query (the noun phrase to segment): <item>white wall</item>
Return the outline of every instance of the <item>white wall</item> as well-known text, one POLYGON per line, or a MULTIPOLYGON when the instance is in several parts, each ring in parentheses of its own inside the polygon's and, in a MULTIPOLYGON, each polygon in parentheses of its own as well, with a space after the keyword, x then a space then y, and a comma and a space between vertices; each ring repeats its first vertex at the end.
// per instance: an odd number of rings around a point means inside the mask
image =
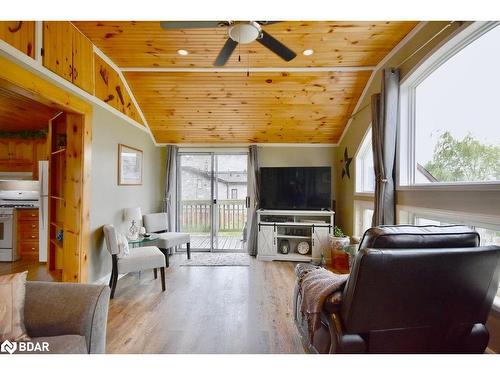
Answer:
POLYGON ((261 167, 313 167, 330 166, 332 169, 332 199, 336 199, 335 186, 336 168, 337 164, 336 151, 336 147, 318 146, 299 147, 291 146, 275 147, 271 146, 259 147, 259 162, 261 167))
POLYGON ((156 147, 147 133, 132 126, 113 114, 95 105, 93 120, 92 163, 92 202, 90 219, 91 233, 91 246, 89 254, 89 282, 94 282, 107 275, 111 272, 111 258, 104 243, 102 228, 103 224, 114 224, 119 230, 123 230, 122 209, 128 207, 141 207, 143 214, 160 211, 165 177, 165 158, 166 152, 164 147, 156 147), (143 150, 143 184, 139 186, 118 186, 117 182, 118 148, 119 143, 143 150))

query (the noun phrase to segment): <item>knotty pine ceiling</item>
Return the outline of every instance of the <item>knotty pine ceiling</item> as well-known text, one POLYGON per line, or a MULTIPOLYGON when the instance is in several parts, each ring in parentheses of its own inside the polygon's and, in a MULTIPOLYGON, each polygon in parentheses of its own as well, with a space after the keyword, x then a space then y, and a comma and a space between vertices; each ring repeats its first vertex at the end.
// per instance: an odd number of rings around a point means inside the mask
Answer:
POLYGON ((55 116, 59 110, 46 106, 36 101, 19 94, 0 87, 0 131, 10 132, 29 131, 36 131, 48 128, 49 120, 55 116))
POLYGON ((370 76, 372 67, 376 65, 416 26, 417 22, 336 22, 314 21, 308 22, 288 21, 264 26, 265 30, 297 53, 297 58, 287 63, 256 42, 238 47, 226 65, 227 68, 285 68, 281 71, 247 72, 226 72, 222 69, 216 72, 130 72, 126 68, 213 68, 212 64, 227 38, 226 28, 187 30, 162 30, 158 22, 77 21, 73 23, 100 49, 122 69, 155 138, 158 143, 337 143, 370 76), (322 72, 314 71, 287 72, 286 68, 341 67, 365 67, 366 70, 347 72, 322 72), (306 49, 314 49, 314 55, 305 56, 301 53, 306 49), (180 49, 186 49, 190 54, 182 57, 176 53, 180 49))

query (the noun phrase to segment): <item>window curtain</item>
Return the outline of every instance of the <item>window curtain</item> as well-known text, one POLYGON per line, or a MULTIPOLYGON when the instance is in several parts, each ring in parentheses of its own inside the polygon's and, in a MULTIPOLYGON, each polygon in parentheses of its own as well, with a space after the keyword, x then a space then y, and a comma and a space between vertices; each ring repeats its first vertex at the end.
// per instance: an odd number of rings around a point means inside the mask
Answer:
POLYGON ((248 212, 247 226, 248 230, 247 250, 250 255, 255 256, 257 255, 257 240, 258 236, 257 223, 257 215, 256 211, 259 207, 259 188, 260 184, 259 173, 258 150, 257 146, 253 145, 249 148, 248 168, 249 192, 250 202, 248 212))
POLYGON ((178 147, 174 145, 169 145, 165 148, 167 149, 166 164, 166 172, 165 191, 164 204, 163 211, 167 213, 168 217, 168 231, 176 231, 176 171, 177 167, 178 147))
POLYGON ((372 141, 375 181, 374 210, 372 222, 372 226, 395 224, 396 212, 395 201, 396 148, 399 105, 399 70, 392 68, 383 69, 382 76, 381 93, 373 95, 371 99, 372 121, 372 141))

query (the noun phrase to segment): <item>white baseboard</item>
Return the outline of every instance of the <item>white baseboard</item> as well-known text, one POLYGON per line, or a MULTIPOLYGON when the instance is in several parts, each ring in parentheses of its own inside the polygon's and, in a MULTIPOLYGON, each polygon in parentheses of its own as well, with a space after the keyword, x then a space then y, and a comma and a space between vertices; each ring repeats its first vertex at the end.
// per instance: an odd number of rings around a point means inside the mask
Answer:
MULTIPOLYGON (((108 273, 108 274, 100 278, 92 283, 92 284, 101 285, 108 285, 111 275, 111 273, 108 273)), ((119 274, 118 276, 118 280, 125 276, 127 274, 119 274)))

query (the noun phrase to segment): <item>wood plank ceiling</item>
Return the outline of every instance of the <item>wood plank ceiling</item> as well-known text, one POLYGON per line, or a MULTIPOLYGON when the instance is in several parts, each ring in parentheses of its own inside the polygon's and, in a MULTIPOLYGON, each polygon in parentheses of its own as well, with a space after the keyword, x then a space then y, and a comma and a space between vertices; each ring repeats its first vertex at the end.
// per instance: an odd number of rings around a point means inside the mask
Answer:
POLYGON ((57 114, 58 110, 44 105, 31 99, 3 88, 0 88, 0 132, 39 131, 37 130, 47 129, 49 120, 57 114))
POLYGON ((229 72, 222 69, 216 72, 192 72, 130 71, 131 68, 210 68, 227 37, 225 28, 197 30, 162 30, 157 22, 99 22, 78 22, 73 23, 122 69, 136 99, 143 112, 155 138, 160 143, 334 143, 338 141, 359 97, 371 74, 371 67, 377 65, 416 24, 416 22, 285 22, 264 26, 265 30, 297 53, 297 58, 287 63, 256 42, 238 46, 225 68, 284 68, 277 71, 251 72, 229 72), (287 68, 306 68, 310 67, 363 67, 367 70, 343 72, 325 71, 287 71, 287 68), (306 49, 314 49, 314 55, 306 56, 301 53, 306 49), (176 52, 180 49, 188 50, 188 56, 181 56, 176 52))

